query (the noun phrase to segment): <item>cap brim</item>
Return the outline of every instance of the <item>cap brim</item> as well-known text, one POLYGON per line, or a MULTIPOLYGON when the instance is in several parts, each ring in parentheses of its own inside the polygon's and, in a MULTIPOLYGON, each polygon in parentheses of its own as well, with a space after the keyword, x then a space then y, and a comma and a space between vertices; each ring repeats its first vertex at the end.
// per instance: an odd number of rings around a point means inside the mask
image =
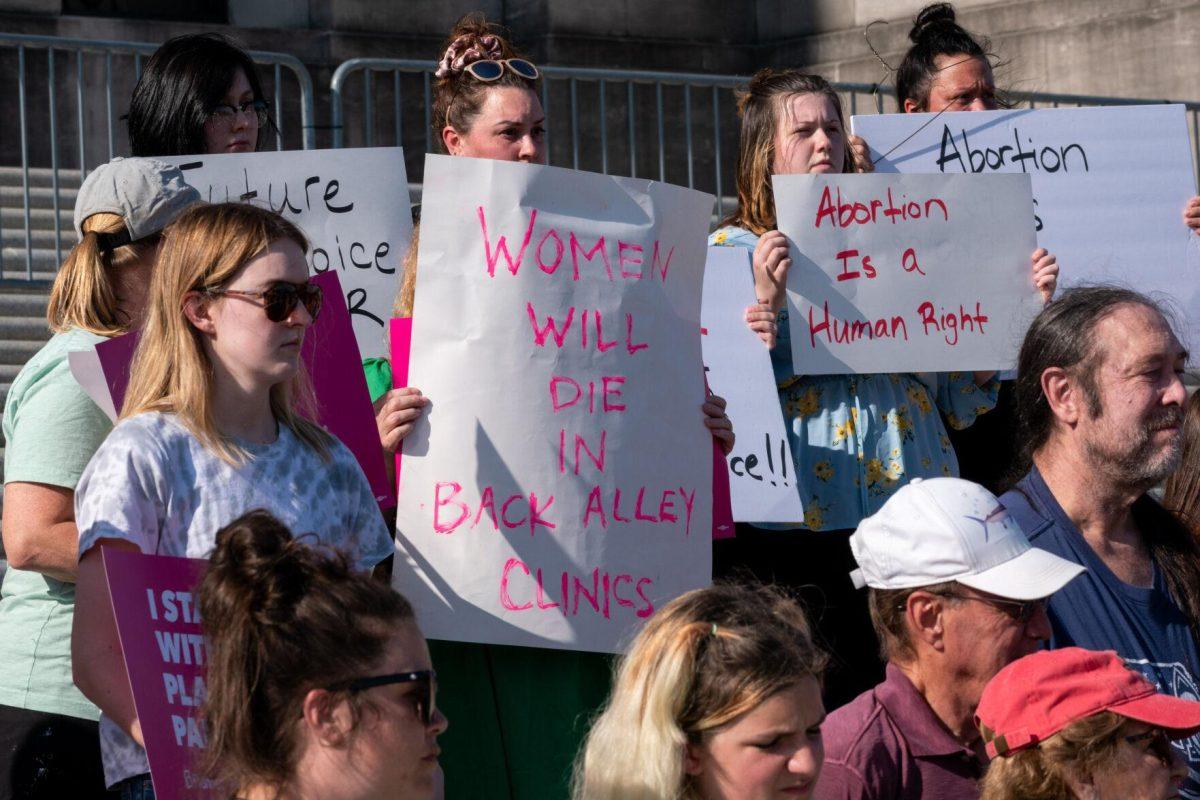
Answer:
POLYGON ((960 584, 1004 598, 1022 601, 1044 598, 1056 592, 1084 571, 1085 567, 1038 548, 1032 547, 1024 553, 1000 565, 979 573, 955 578, 960 584))
POLYGON ((1147 696, 1109 707, 1112 712, 1169 731, 1172 739, 1186 738, 1200 730, 1200 702, 1193 701, 1159 693, 1147 696))

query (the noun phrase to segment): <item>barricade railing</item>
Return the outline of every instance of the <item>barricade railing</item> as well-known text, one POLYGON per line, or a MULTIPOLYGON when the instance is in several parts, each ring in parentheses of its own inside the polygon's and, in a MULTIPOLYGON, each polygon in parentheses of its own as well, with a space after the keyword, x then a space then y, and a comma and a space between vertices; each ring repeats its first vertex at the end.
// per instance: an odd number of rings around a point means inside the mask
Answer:
MULTIPOLYGON (((548 119, 548 162, 554 165, 663 180, 711 192, 718 197, 718 217, 730 209, 735 199, 725 195, 734 186, 738 131, 735 90, 748 83, 745 76, 542 66, 542 102, 548 119)), ((435 61, 361 58, 344 61, 333 73, 330 88, 333 146, 405 145, 410 181, 420 182, 424 153, 434 151, 435 126, 431 117, 435 61)), ((1009 90, 1004 96, 1013 106, 1064 107, 1182 102, 1187 108, 1195 167, 1200 166, 1200 103, 1009 90)), ((834 82, 848 114, 896 112, 892 86, 834 82)))
MULTIPOLYGON (((51 276, 75 237, 69 222, 72 203, 62 201, 94 165, 128 152, 126 129, 119 119, 127 110, 132 89, 141 74, 143 60, 157 49, 159 44, 0 33, 0 74, 16 81, 16 92, 2 95, 10 126, 0 143, 0 164, 9 165, 0 170, 0 229, 0 278, 30 281, 51 276), (23 270, 9 267, 13 261, 22 262, 23 270), (53 225, 42 225, 47 214, 52 217, 53 225)), ((311 77, 302 62, 290 54, 251 50, 250 56, 260 67, 260 75, 277 129, 275 147, 315 147, 314 93, 311 77)))

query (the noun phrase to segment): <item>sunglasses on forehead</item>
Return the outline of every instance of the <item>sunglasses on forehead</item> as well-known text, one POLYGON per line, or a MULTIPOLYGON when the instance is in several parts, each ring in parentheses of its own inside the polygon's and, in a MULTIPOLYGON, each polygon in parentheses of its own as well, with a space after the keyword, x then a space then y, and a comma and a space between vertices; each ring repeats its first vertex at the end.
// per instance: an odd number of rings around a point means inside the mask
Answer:
POLYGON ((318 285, 306 282, 298 284, 280 281, 273 284, 263 291, 253 291, 207 288, 202 291, 211 296, 229 296, 260 299, 267 318, 273 322, 283 322, 301 302, 314 322, 319 314, 323 301, 322 289, 318 285))
POLYGON ((331 691, 348 691, 353 693, 391 684, 413 683, 415 690, 411 695, 419 718, 425 726, 430 726, 436 709, 436 673, 432 670, 421 670, 417 671, 398 673, 361 678, 343 682, 326 687, 331 691))
POLYGON ((518 58, 496 60, 482 60, 469 63, 463 69, 478 80, 485 82, 495 81, 501 78, 506 68, 519 77, 529 80, 535 80, 539 78, 540 73, 537 67, 530 61, 518 58))

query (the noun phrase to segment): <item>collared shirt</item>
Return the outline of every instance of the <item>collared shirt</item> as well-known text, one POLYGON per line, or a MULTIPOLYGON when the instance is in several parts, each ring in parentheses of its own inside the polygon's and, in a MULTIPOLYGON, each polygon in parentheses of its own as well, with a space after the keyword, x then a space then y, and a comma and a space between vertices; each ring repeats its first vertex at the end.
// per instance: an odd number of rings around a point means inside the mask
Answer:
POLYGON ((953 737, 910 681, 895 665, 888 663, 884 682, 830 714, 823 727, 825 761, 814 795, 814 800, 970 800, 979 796, 978 782, 983 774, 985 765, 976 753, 953 737))

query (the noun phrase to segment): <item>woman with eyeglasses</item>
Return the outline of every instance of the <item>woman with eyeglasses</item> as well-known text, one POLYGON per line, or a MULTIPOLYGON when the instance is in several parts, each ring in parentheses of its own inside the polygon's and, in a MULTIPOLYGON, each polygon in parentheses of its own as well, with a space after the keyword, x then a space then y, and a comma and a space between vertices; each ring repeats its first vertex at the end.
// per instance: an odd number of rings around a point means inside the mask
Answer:
POLYGON ((347 556, 310 547, 271 514, 256 509, 217 532, 210 562, 197 593, 206 639, 206 698, 201 712, 207 729, 206 772, 221 788, 221 794, 251 800, 324 800, 423 799, 435 797, 439 737, 448 723, 435 705, 436 679, 426 644, 408 601, 385 584, 358 572, 347 556))
POLYGON ((300 353, 305 333, 321 309, 321 290, 308 282, 304 234, 277 214, 242 202, 195 206, 170 225, 149 289, 146 316, 119 422, 84 471, 76 491, 79 563, 71 658, 76 686, 101 709, 101 747, 107 783, 128 798, 146 798, 150 785, 143 742, 109 604, 100 550, 103 545, 162 555, 208 557, 217 530, 250 509, 265 508, 290 527, 312 533, 311 543, 345 548, 364 573, 392 553, 392 544, 366 479, 350 450, 302 414, 312 400, 300 353))
POLYGON ((133 156, 162 156, 255 152, 274 128, 256 68, 248 54, 227 37, 213 32, 175 37, 164 43, 146 63, 133 92, 127 120, 130 145, 133 156))
POLYGON ((1002 669, 986 686, 974 717, 991 761, 981 785, 981 800, 1166 800, 1182 797, 1182 783, 1188 772, 1181 750, 1200 746, 1200 702, 1164 694, 1139 671, 1137 663, 1127 663, 1114 652, 1096 652, 1073 647, 1027 655, 1002 669))

